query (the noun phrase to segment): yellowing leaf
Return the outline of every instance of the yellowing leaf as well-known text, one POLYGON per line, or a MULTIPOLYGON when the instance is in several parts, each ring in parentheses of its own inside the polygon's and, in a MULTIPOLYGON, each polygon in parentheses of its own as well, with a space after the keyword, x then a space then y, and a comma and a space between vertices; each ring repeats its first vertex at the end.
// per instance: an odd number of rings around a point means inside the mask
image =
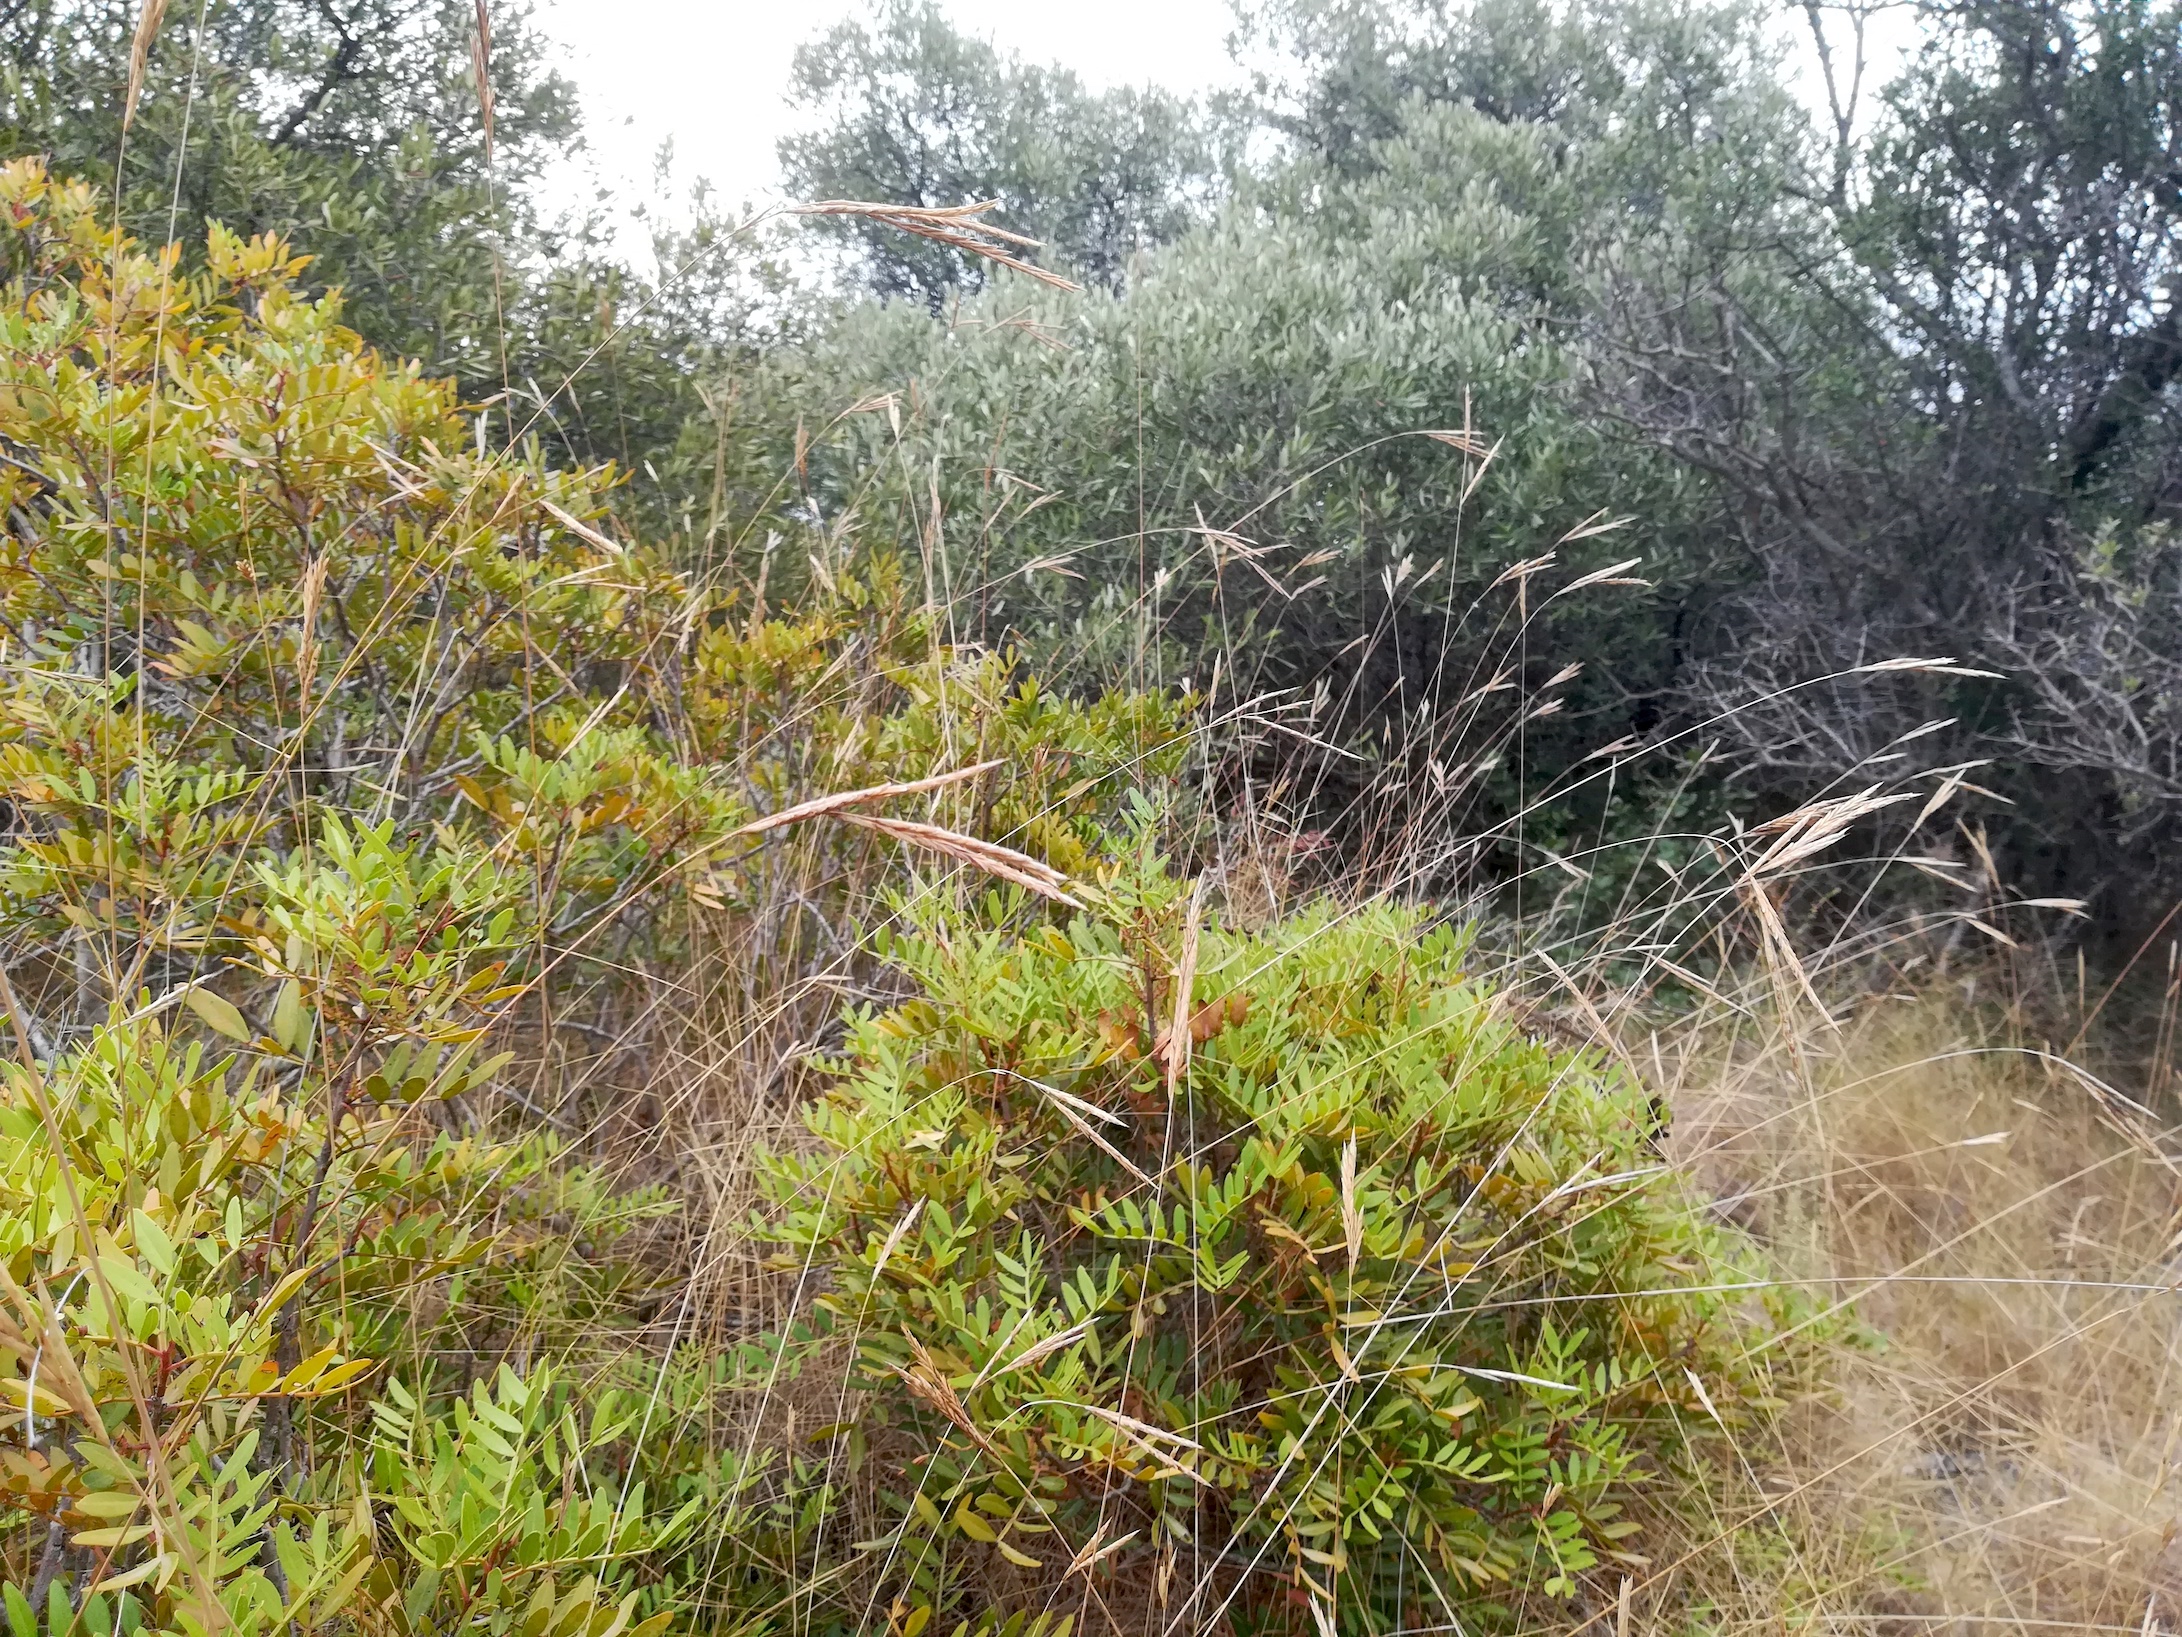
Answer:
POLYGON ((278 1313, 300 1288, 315 1269, 309 1264, 292 1270, 281 1279, 267 1296, 260 1310, 262 1315, 268 1317, 278 1313))
POLYGON ((103 1528, 77 1533, 71 1536, 71 1544, 78 1547, 117 1548, 134 1543, 153 1534, 153 1526, 148 1524, 123 1527, 103 1528))
POLYGON ((283 1391, 294 1392, 307 1388, 322 1375, 338 1356, 338 1348, 329 1345, 300 1362, 287 1376, 281 1385, 283 1391))
POLYGON ((0 1380, 0 1400, 19 1413, 25 1408, 27 1398, 29 1408, 36 1414, 51 1417, 60 1417, 72 1413, 69 1404, 42 1385, 34 1387, 25 1380, 0 1380))
POLYGON ((188 1005, 205 1023, 218 1032, 234 1040, 246 1042, 251 1038, 251 1033, 239 1010, 223 997, 202 988, 192 988, 185 997, 188 1005))
POLYGON ((97 1491, 81 1495, 72 1504, 71 1510, 88 1517, 112 1519, 126 1518, 134 1515, 142 1504, 139 1497, 127 1491, 97 1491))
POLYGON ((91 1588, 93 1594, 123 1589, 170 1568, 176 1560, 173 1554, 156 1554, 140 1564, 122 1573, 103 1578, 91 1588))
POLYGON ((346 1386, 375 1368, 377 1361, 368 1358, 348 1360, 328 1370, 310 1385, 313 1395, 329 1394, 346 1386))

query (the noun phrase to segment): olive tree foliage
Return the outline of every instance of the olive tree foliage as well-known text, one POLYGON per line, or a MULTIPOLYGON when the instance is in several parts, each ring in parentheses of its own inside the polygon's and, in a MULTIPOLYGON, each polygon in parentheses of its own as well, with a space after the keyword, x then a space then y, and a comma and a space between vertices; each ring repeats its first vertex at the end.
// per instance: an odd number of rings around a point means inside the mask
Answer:
MULTIPOLYGON (((1821 44, 1819 118, 1806 115, 1782 73, 1783 13, 1728 4, 1591 5, 1582 0, 1272 0, 1244 11, 1238 44, 1259 70, 1254 161, 1213 216, 1147 257, 1116 303, 999 290, 952 310, 946 294, 972 288, 945 251, 874 273, 874 285, 952 315, 943 328, 914 310, 852 310, 827 342, 779 370, 811 424, 892 391, 914 414, 850 416, 801 469, 810 505, 891 504, 892 526, 934 536, 977 599, 959 618, 1136 666, 1147 653, 1202 682, 1224 650, 1227 678, 1316 690, 1349 711, 1328 731, 1368 733, 1475 666, 1479 649, 1440 645, 1484 585, 1600 507, 1635 519, 1619 534, 1561 548, 1570 563, 1641 554, 1654 587, 1597 616, 1564 602, 1534 620, 1528 652, 1587 665, 1558 723, 1573 750, 1622 733, 1715 737, 1744 803, 1784 801, 1876 768, 1992 760, 1993 836, 2008 868, 2066 892, 2182 867, 2182 612, 2172 520, 2182 468, 2177 236, 2182 229, 2182 8, 2155 0, 1920 0, 1916 51, 1884 85, 1867 68, 1854 3, 1786 13, 1821 44), (1200 527, 1330 560, 1272 584, 1200 527), (1499 452, 1474 491, 1460 459, 1415 431, 1473 427, 1499 452), (1945 655, 1998 679, 1864 669, 1898 656, 1945 655)), ((1002 195, 1037 228, 1030 198, 947 156, 1006 152, 997 84, 918 53, 899 12, 885 76, 848 52, 820 149, 886 156, 899 187, 870 166, 840 188, 931 204, 1002 195)), ((1041 113, 1041 152, 1079 143, 1041 113)))
MULTIPOLYGON (((1597 115, 1614 104, 1647 62, 1626 52, 1632 36, 1609 6, 1561 7, 1538 3, 1454 4, 1441 0, 1274 0, 1243 12, 1236 42, 1255 62, 1258 91, 1268 123, 1302 149, 1351 172, 1374 168, 1374 145, 1402 133, 1418 106, 1465 105, 1498 122, 1565 125, 1597 115)), ((1662 17, 1655 10, 1638 30, 1657 29, 1662 17)))
MULTIPOLYGON (((1138 251, 1170 241, 1203 218, 1223 190, 1229 166, 1232 110, 1201 105, 1152 87, 1093 92, 1068 70, 1032 64, 956 30, 930 0, 888 0, 867 19, 847 19, 797 51, 789 97, 811 123, 779 144, 788 189, 804 199, 853 199, 942 208, 996 200, 998 223, 1042 242, 1047 260, 1104 289, 1119 290, 1138 251)), ((846 221, 833 228, 850 242, 870 290, 939 308, 951 292, 981 288, 988 266, 977 257, 867 221, 846 221)))
MULTIPOLYGON (((1487 0, 1437 52, 1436 80, 1352 92, 1337 81, 1344 58, 1309 34, 1292 83, 1266 89, 1284 148, 1207 223, 1153 254, 1115 299, 1035 291, 1012 276, 933 319, 911 303, 867 304, 777 372, 776 387, 804 412, 810 504, 877 534, 921 540, 963 635, 1025 639, 1054 666, 1192 681, 1232 699, 1283 690, 1315 713, 1313 734, 1410 769, 1436 795, 1463 787, 1502 813, 1520 799, 1515 745, 1462 701, 1512 663, 1494 706, 1541 703, 1536 690, 1572 663, 1584 672, 1522 736, 1536 763, 1567 766, 1602 744, 1664 725, 1695 628, 1742 565, 1723 553, 1716 486, 1619 422, 1588 411, 1583 326, 1594 272, 1691 217, 1720 218, 1747 192, 1776 194, 1801 118, 1774 78, 1760 17, 1736 6, 1551 6, 1532 0, 1487 0), (1546 602, 1556 586, 1633 556, 1650 582, 1546 602), (1501 578, 1513 563, 1555 552, 1558 559, 1522 592, 1501 578), (1533 87, 1496 101, 1465 87, 1533 87)), ((1312 776, 1329 812, 1345 806, 1365 768, 1333 757, 1312 776)), ((1359 12, 1341 14, 1360 78, 1386 37, 1359 12)), ((1280 29, 1329 29, 1331 13, 1297 10, 1280 29)))

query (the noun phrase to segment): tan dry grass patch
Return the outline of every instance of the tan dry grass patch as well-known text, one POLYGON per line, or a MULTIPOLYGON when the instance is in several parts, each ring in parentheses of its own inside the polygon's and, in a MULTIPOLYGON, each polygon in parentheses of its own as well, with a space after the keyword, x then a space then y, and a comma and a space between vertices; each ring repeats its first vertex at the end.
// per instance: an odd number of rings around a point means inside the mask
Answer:
POLYGON ((2018 1048, 1956 999, 1876 997, 1840 1034, 1759 1045, 1729 1056, 1700 1037, 1674 1068, 1675 1149, 1726 1215, 1755 1233, 1824 1302, 1852 1303, 1864 1337, 1837 1349, 1831 1393, 1790 1413, 1764 1448, 1748 1448, 1745 1490, 1717 1496, 1722 1546, 1687 1563, 1681 1588, 1655 1587, 1654 1607, 1723 1631, 2058 1632, 2181 1630, 2182 1298, 2176 1294, 2177 1177, 2105 1124, 2079 1079, 2018 1048))

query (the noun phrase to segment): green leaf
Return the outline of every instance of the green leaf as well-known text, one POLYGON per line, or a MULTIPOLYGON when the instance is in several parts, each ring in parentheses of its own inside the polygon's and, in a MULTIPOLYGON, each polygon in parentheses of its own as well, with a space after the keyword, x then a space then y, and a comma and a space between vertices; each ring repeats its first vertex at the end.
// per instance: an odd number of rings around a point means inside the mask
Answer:
POLYGON ((204 1022, 216 1031, 234 1040, 246 1043, 253 1037, 240 1011, 223 997, 203 988, 192 988, 185 998, 188 1005, 204 1022))
POLYGON ((140 1208, 131 1212, 134 1239, 139 1253, 164 1277, 171 1277, 175 1268, 176 1253, 172 1242, 158 1223, 140 1208))
POLYGON ((272 1031, 275 1039, 291 1053, 300 1051, 306 1035, 306 1015, 301 999, 300 988, 295 980, 289 979, 281 984, 272 1019, 272 1031))
POLYGON ((150 1305, 158 1303, 159 1294, 157 1289, 132 1262, 118 1257, 104 1256, 98 1258, 98 1268, 106 1283, 121 1297, 150 1305))

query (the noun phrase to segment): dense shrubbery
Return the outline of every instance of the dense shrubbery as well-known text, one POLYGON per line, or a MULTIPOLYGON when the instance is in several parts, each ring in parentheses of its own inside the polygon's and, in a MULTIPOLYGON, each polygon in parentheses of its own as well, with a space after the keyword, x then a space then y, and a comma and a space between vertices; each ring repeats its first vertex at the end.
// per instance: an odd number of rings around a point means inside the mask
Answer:
MULTIPOLYGON (((2179 327, 2167 301, 2182 241, 2169 106, 2182 79, 2174 8, 2103 0, 1932 0, 1912 8, 1914 50, 1882 75, 1855 12, 1555 0, 1267 0, 1244 10, 1263 76, 1255 156, 1211 221, 1137 257, 1123 300, 1062 303, 1023 288, 988 289, 943 312, 862 303, 774 364, 807 427, 885 390, 904 395, 903 431, 870 422, 808 462, 817 492, 891 510, 938 503, 974 542, 985 615, 1095 676, 1118 662, 1327 691, 1326 735, 1351 746, 1416 740, 1420 699, 1442 716, 1472 685, 1481 645, 1443 642, 1479 587, 1601 507, 1634 520, 1611 550, 1642 555, 1657 591, 1598 618, 1541 620, 1527 683, 1576 658, 1588 671, 1532 750, 1534 769, 1627 735, 1715 740, 1715 759, 1688 791, 1713 824, 1732 803, 1792 805, 1818 786, 1906 760, 1936 769, 1991 756, 1989 836, 2005 871, 2091 902, 2125 956, 2161 909, 2111 883, 2172 874, 2182 853, 2172 586, 2132 572, 2125 612, 2110 569, 2160 558, 2177 509, 2179 327), (2011 675, 1800 688, 1883 656, 1947 654, 2011 675), (1468 426, 1501 451, 1465 510, 1450 504, 1471 474, 1416 434, 1468 426), (1821 35, 1799 96, 1784 24, 1821 35), (1008 576, 1065 554, 1084 578, 1008 576)), ((980 107, 1011 70, 960 50, 905 55, 797 154, 890 130, 901 152, 937 151, 952 107, 980 107)), ((1044 133, 967 171, 927 166, 903 198, 1027 173, 1044 133)), ((750 413, 733 430, 784 469, 798 414, 750 413)), ((1075 197, 1096 201, 1129 163, 1113 141, 1075 197)), ((1023 197, 1026 220, 1069 221, 1067 200, 1023 197)), ((1354 793, 1335 782, 1313 823, 1354 793)), ((874 281, 914 271, 903 249, 874 281)))
MULTIPOLYGON (((1096 92, 968 38, 913 0, 879 5, 808 51, 793 89, 809 122, 781 150, 794 185, 943 208, 989 197, 1097 293, 1052 304, 953 245, 845 214, 809 224, 854 240, 855 278, 830 290, 768 258, 779 225, 739 234, 704 203, 641 274, 607 254, 604 210, 553 217, 533 180, 579 144, 569 96, 519 7, 481 15, 458 0, 218 0, 135 41, 136 9, 111 0, 39 0, 0 16, 0 142, 115 181, 124 221, 160 236, 208 217, 292 237, 373 341, 506 402, 563 465, 617 459, 630 480, 620 507, 677 563, 751 562, 779 532, 778 575, 798 587, 808 530, 931 541, 963 630, 1023 644, 1062 687, 1164 676, 1324 691, 1319 736, 1423 769, 1448 751, 1417 725, 1422 702, 1443 720, 1486 645, 1445 640, 1482 585, 1599 509, 1634 518, 1615 548, 1645 557, 1653 594, 1539 620, 1522 686, 1579 657, 1587 669, 1525 757, 1547 767, 1627 735, 1717 742, 1701 776, 1676 768, 1620 819, 1569 809, 1569 832, 1643 834, 1668 811, 1793 802, 1880 756, 1945 769, 1995 752, 1990 839, 2004 868, 2092 903, 2122 953, 2146 930, 2108 881, 2171 875, 2182 852, 2172 591, 2155 569, 2175 512, 2177 327, 2165 300, 2182 234, 2173 194, 2174 8, 2104 0, 1921 0, 1915 50, 1883 84, 1854 12, 1575 0, 1255 0, 1238 19, 1257 94, 1198 105, 1160 92, 1096 92), (2015 674, 2006 680, 1909 678, 1782 692, 1887 654, 1951 654, 2015 674), (1415 433, 1465 426, 1501 452, 1462 508, 1471 473, 1415 433), (1799 90, 1783 20, 1827 48, 1799 90)), ((1356 793, 1323 767, 1312 808, 1318 825, 1356 793)), ((1508 784, 1472 806, 1505 817, 1524 797, 1508 784)))
MULTIPOLYGON (((1656 591, 1602 612, 1565 605, 1530 631, 1523 686, 1580 657, 1587 669, 1524 759, 1548 768, 1626 735, 1717 741, 1701 777, 1676 768, 1621 819, 1570 808, 1569 832, 1643 834, 1667 811, 1792 802, 1882 756, 1947 768, 2001 750, 1989 829, 2003 866, 2093 902, 2125 952, 2144 932, 2108 880, 2170 873, 2182 850, 2169 582, 2108 568, 2159 559, 2174 508, 2176 328, 2163 300, 2182 238, 2172 194, 2173 9, 2098 0, 1923 0, 1916 52, 1881 86, 1844 12, 1790 12, 1829 47, 1799 96, 1777 13, 1732 0, 1693 6, 1558 0, 1256 0, 1239 18, 1257 94, 1198 105, 1159 92, 1098 92, 967 38, 912 0, 876 6, 808 51, 793 89, 809 122, 781 150, 794 185, 943 208, 989 198, 1098 293, 1053 304, 953 245, 845 214, 809 224, 855 241, 856 277, 831 290, 769 258, 779 225, 736 233, 705 203, 640 274, 607 254, 604 209, 554 218, 533 180, 579 144, 569 96, 520 8, 481 15, 456 0, 219 0, 134 42, 135 10, 111 0, 42 0, 0 16, 0 141, 116 182, 124 221, 159 236, 209 217, 292 237, 373 341, 506 403, 563 465, 617 459, 630 481, 620 507, 677 563, 751 562, 779 532, 778 584, 801 585, 804 534, 840 530, 932 542, 962 630, 1024 645, 1058 686, 1165 676, 1324 691, 1319 736, 1423 769, 1449 752, 1417 723, 1421 704, 1443 721, 1488 645, 1446 639, 1483 585, 1599 509, 1634 519, 1613 549, 1644 558, 1656 591), (1781 690, 1892 653, 1972 658, 2032 681, 1895 677, 1841 689, 1781 690), (1415 434, 1467 426, 1500 454, 1460 509, 1472 473, 1415 434)), ((1458 824, 1521 807, 1520 782, 1486 790, 1458 824)), ((1311 825, 1357 793, 1321 767, 1311 825)))
MULTIPOLYGON (((863 287, 914 301, 762 296, 756 244, 707 218, 647 285, 503 181, 573 142, 567 98, 519 15, 439 2, 220 0, 161 32, 105 0, 54 0, 0 16, 0 130, 103 181, 96 194, 19 160, 0 170, 0 797, 0 1494, 12 1629, 614 1633, 642 1628, 1058 1632, 1073 1610, 1268 1631, 1588 1616, 1712 1461, 1707 1439, 1764 1422, 1796 1360, 1761 1269, 1657 1170, 1653 1108, 1624 1065, 1541 1045, 1449 927, 1405 909, 1281 911, 1314 857, 1376 892, 1550 868, 1567 912, 1632 928, 1629 975, 1726 902, 1747 903, 1784 1013, 1809 999, 1777 907, 1808 861, 1930 778, 1923 825, 2000 729, 2017 817, 1966 840, 1995 899, 2014 843, 2060 886, 2174 852, 2172 146, 2173 18, 2132 5, 1943 4, 1873 127, 1813 135, 1756 13, 1734 6, 1275 1, 1244 19, 1269 64, 1256 111, 1082 88, 974 45, 907 4, 804 60, 800 177, 931 207, 994 193, 1100 294, 1025 297, 956 244, 851 214, 863 287), (1720 731, 1741 771, 1803 796, 1847 769, 1909 779, 1721 842, 1659 821, 1718 806, 1720 761, 1622 758, 1720 731), (904 893, 898 843, 1029 891, 904 893), (2031 679, 1870 662, 1886 652, 1975 651, 2031 679), (190 224, 187 245, 147 256, 100 216, 190 224), (751 821, 862 786, 862 797, 758 834, 751 821), (1855 689, 1769 690, 1841 666, 1855 689)), ((1704 994, 1738 959, 1727 937, 1675 978, 1704 994)))
MULTIPOLYGON (((94 194, 21 162, 0 170, 8 277, 0 368, 8 838, 0 874, 15 1043, 0 1145, 0 1247, 15 1420, 6 1453, 11 1608, 20 1621, 230 1632, 363 1625, 421 1632, 451 1620, 600 1637, 693 1596, 668 1547, 716 1549, 741 1491, 733 1453, 645 1440, 628 1413, 658 1392, 656 1369, 619 1397, 608 1380, 670 1267, 616 1246, 671 1205, 657 1188, 616 1189, 529 1102, 503 1048, 591 1020, 648 967, 680 967, 742 916, 841 916, 866 848, 833 848, 801 867, 730 836, 758 805, 991 753, 1014 775, 956 803, 1073 864, 1116 770, 1170 768, 1180 742, 1173 708, 1153 698, 1064 706, 989 659, 941 650, 876 568, 784 620, 601 533, 611 473, 557 474, 529 453, 489 454, 447 386, 365 350, 329 300, 300 298, 284 246, 214 233, 196 277, 101 227, 94 194)), ((767 947, 782 969, 832 962, 783 934, 767 947)))
POLYGON ((1026 933, 970 929, 940 911, 882 947, 913 983, 908 1002, 856 1018, 832 1088, 807 1115, 817 1147, 773 1161, 786 1266, 826 1284, 820 1305, 855 1350, 860 1403, 835 1432, 869 1471, 886 1591, 913 1630, 929 1606, 1074 1607, 1052 1574, 1084 1572, 1109 1608, 1146 1596, 1177 1629, 1310 1630, 1376 1631, 1435 1624, 1448 1603, 1487 1623, 1506 1585, 1566 1596, 1601 1566, 1637 1566, 1625 1502, 1636 1485, 1686 1472, 1694 1442, 1771 1404, 1767 1315, 1738 1305, 1753 1270, 1664 1173, 1647 1093, 1619 1068, 1527 1039, 1494 993, 1464 976, 1465 937, 1412 911, 1308 912, 1253 936, 1199 924, 1199 899, 1141 843, 1102 872, 1091 914, 1026 933))
POLYGON ((613 538, 612 471, 556 472, 530 444, 495 450, 448 386, 365 348, 278 240, 212 233, 194 273, 103 226, 94 194, 22 161, 0 169, 7 285, 0 293, 0 578, 6 1067, 0 1073, 0 1465, 8 1617, 18 1632, 480 1631, 590 1637, 668 1628, 860 1630, 876 1597, 906 1633, 938 1618, 1017 1633, 1067 1624, 1005 1574, 1085 1553, 1090 1576, 1363 1631, 1415 1603, 1418 1573, 1482 1610, 1512 1576, 1565 1596, 1622 1550, 1624 1491, 1691 1458, 1687 1418, 1764 1412, 1763 1317, 1698 1293, 1735 1255, 1656 1175, 1641 1091, 1594 1059, 1545 1052, 1460 974, 1462 939, 1391 910, 1224 933, 1157 858, 1143 789, 1181 800, 1186 705, 1162 694, 1056 699, 1004 655, 950 646, 882 553, 853 565, 820 535, 795 612, 613 538), (780 1097, 844 989, 899 1006, 851 1012, 836 1091, 813 1105, 813 1144, 780 1151, 759 1235, 813 1275, 692 1320, 703 1267, 736 1250, 679 1225, 704 1192, 679 1155, 627 1136, 662 1120, 660 1045, 632 1085, 570 1070, 567 1039, 614 1034, 646 992, 703 993, 708 970, 764 1059, 741 1117, 780 1097), (888 837, 1077 905, 1065 924, 1036 896, 928 896, 876 966, 846 936, 893 872, 888 837), (787 813, 804 799, 956 771, 913 824, 832 804, 842 828, 787 813), (794 1430, 847 1343, 869 1387, 815 1450, 794 1430), (916 1496, 872 1472, 915 1455, 916 1496))
MULTIPOLYGON (((1617 1048, 1666 974, 1696 1009, 1686 1060, 1781 1059, 1743 1149, 1804 1118, 1817 1184, 1768 1171, 1717 1204, 1792 1247, 1850 1170, 1891 1199, 1901 1173, 1829 1143, 1835 988, 1795 955, 1789 896, 1874 825, 1946 823, 1997 728, 2014 816, 1900 860, 1977 904, 1942 921, 2014 952, 2009 846, 2059 883, 2155 880, 2178 847, 2175 573, 2174 16, 2136 3, 1942 0, 1874 126, 1812 133, 1751 10, 1570 0, 1267 0, 1243 24, 1274 55, 1255 115, 1081 87, 968 44, 912 5, 805 63, 801 176, 935 207, 994 191, 1099 293, 1024 298, 941 221, 845 212, 863 287, 764 302, 751 241, 706 218, 647 286, 500 181, 574 139, 522 20, 445 0, 211 0, 184 29, 106 0, 0 7, 0 1590, 13 1637, 129 1632, 1066 1636, 1072 1625, 1276 1632, 1796 1621, 1852 1598, 1824 1581, 1848 1525, 1771 1523, 1877 1448, 1760 1495, 1775 1413, 1829 1322, 1666 1170, 1661 1107, 1617 1048), (1418 897, 1512 873, 1525 919, 1469 932, 1418 897), (1778 820, 1714 829, 1728 765, 1805 804, 1778 820), (1295 904, 1328 860, 1352 871, 1339 904, 1295 904), (1508 969, 1548 974, 1574 1012, 1500 984, 1508 969), (1885 654, 1994 655, 2028 680, 1885 654), (1573 973, 1562 934, 1611 923, 1573 973)), ((2035 1232, 2007 1285, 2055 1274, 2069 1336, 1948 1338, 1980 1373, 1899 1403, 1902 1438, 2016 1415, 1992 1388, 2162 1285, 2134 1264, 2085 1284, 2089 1199, 2035 1232)), ((1901 978, 1868 894, 1826 957, 1901 978)), ((2177 1169, 2145 1108, 2084 1079, 2157 1176, 2177 1169)), ((1906 1157, 1937 1178, 2010 1140, 1940 1128, 1906 1157)), ((2142 1590, 2073 1605, 2152 1626, 2173 1579, 2147 1563, 2142 1590)), ((1843 1587, 1898 1577, 1916 1549, 1889 1538, 1843 1587)), ((2159 1472, 2095 1527, 2162 1506, 2159 1472)), ((2078 971, 2078 1038, 2111 1009, 2078 971)), ((2061 1093, 2009 1082, 2006 1121, 2061 1093)), ((2143 1389, 2145 1451, 2172 1425, 2143 1389)))

